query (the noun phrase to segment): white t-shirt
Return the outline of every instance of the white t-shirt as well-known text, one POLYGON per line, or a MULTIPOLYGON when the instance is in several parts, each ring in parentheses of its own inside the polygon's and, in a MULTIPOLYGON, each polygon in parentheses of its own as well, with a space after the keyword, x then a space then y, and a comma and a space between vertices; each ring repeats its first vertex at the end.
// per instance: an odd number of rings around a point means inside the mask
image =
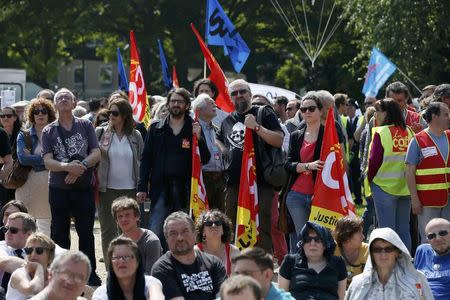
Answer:
MULTIPOLYGON (((93 295, 93 296, 92 300, 108 300, 106 285, 107 284, 103 284, 103 285, 96 289, 93 295)), ((153 284, 158 284, 162 287, 161 281, 153 276, 145 275, 145 295, 149 294, 148 293, 148 287, 153 284)))
POLYGON ((133 179, 133 153, 128 138, 124 135, 120 141, 116 134, 112 134, 112 141, 108 153, 110 163, 109 166, 107 188, 114 189, 136 189, 136 184, 133 179))
MULTIPOLYGON (((24 300, 29 298, 33 296, 34 295, 27 295, 22 293, 16 289, 11 287, 11 279, 8 284, 8 287, 5 300, 24 300)), ((15 270, 12 274, 16 273, 21 273, 25 274, 27 279, 30 281, 31 281, 31 277, 29 275, 26 271, 24 267, 22 267, 20 268, 15 270)))

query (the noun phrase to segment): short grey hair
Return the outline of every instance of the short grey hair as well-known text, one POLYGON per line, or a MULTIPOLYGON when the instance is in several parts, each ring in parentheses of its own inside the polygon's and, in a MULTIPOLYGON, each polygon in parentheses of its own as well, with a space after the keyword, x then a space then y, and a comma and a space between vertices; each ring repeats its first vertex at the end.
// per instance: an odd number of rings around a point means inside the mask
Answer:
POLYGON ((333 96, 329 91, 324 90, 320 90, 315 92, 315 96, 319 98, 323 105, 325 101, 326 102, 329 103, 334 104, 335 100, 333 96))
POLYGON ((70 95, 72 98, 72 100, 75 100, 75 96, 69 89, 65 88, 62 88, 60 89, 55 93, 54 98, 54 103, 58 97, 62 94, 65 93, 70 94, 70 95))
POLYGON ((76 106, 72 111, 73 115, 76 117, 80 118, 87 114, 87 110, 84 107, 80 106, 76 106))
POLYGON ((168 236, 168 223, 171 221, 185 221, 189 224, 192 231, 193 232, 195 232, 195 225, 193 219, 186 213, 182 211, 176 211, 171 214, 165 219, 163 227, 164 236, 167 238, 168 236))
POLYGON ((202 93, 198 95, 192 103, 192 110, 195 111, 198 109, 204 109, 207 105, 207 100, 210 100, 214 102, 214 101, 209 95, 205 93, 202 93))
POLYGON ((240 84, 246 86, 246 87, 251 94, 251 89, 249 83, 243 79, 237 79, 235 80, 229 84, 228 89, 230 91, 232 90, 234 86, 240 84))
POLYGON ((26 232, 30 231, 34 233, 35 232, 37 231, 37 227, 36 222, 34 217, 27 213, 21 212, 15 212, 8 216, 8 220, 10 220, 21 219, 22 221, 23 231, 26 232))
POLYGON ((87 269, 87 274, 86 279, 87 281, 90 276, 91 272, 91 264, 89 259, 83 252, 76 250, 69 250, 59 255, 55 258, 50 266, 50 270, 53 272, 57 272, 61 267, 64 263, 68 262, 79 263, 83 263, 86 265, 87 269))

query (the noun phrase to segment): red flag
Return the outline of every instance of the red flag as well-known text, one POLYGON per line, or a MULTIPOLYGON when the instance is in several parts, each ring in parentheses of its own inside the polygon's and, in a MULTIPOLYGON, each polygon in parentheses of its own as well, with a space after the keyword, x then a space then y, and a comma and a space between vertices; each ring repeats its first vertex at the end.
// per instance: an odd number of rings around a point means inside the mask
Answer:
POLYGON ((230 112, 234 111, 234 106, 228 93, 228 81, 225 76, 220 66, 210 51, 205 44, 203 40, 193 24, 191 22, 191 28, 195 35, 198 41, 211 73, 210 72, 209 78, 216 86, 218 90, 219 94, 215 101, 217 106, 226 112, 230 112))
POLYGON ((256 178, 256 166, 255 153, 253 141, 252 130, 246 127, 245 134, 244 145, 241 170, 237 212, 236 225, 236 235, 235 242, 237 247, 241 250, 255 245, 257 241, 259 233, 259 217, 258 194, 256 178))
POLYGON ((348 182, 347 175, 344 168, 342 150, 340 146, 336 130, 333 109, 330 107, 327 117, 320 158, 324 162, 324 166, 322 170, 317 172, 311 209, 309 220, 314 221, 328 228, 333 229, 340 218, 346 215, 355 215, 355 210, 348 182))
POLYGON ((140 64, 139 54, 136 45, 134 33, 133 31, 130 31, 130 60, 129 95, 129 100, 133 109, 133 116, 134 120, 140 123, 143 122, 146 128, 149 126, 150 120, 150 112, 149 105, 147 99, 147 94, 144 80, 142 70, 140 64))
POLYGON ((176 68, 174 64, 173 66, 172 77, 173 86, 174 88, 178 88, 180 87, 177 74, 176 72, 176 68))
POLYGON ((192 170, 191 183, 190 206, 190 212, 194 217, 196 220, 204 210, 209 210, 208 198, 207 197, 201 169, 201 163, 200 154, 197 136, 195 133, 192 138, 192 170))

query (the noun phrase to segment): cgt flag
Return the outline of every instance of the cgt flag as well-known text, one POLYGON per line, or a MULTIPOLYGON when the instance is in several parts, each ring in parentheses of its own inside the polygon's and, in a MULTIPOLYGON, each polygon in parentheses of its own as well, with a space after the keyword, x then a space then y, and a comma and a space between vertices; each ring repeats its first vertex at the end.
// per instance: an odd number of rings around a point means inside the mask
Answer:
POLYGON ((239 73, 244 65, 250 53, 250 50, 245 42, 235 28, 234 25, 228 17, 220 5, 217 0, 207 0, 206 31, 205 37, 209 45, 222 46, 224 47, 224 54, 229 57, 236 72, 239 73))
POLYGON ((344 169, 342 150, 340 146, 335 126, 335 121, 332 108, 330 108, 327 117, 321 152, 320 156, 320 160, 324 161, 324 166, 322 170, 317 172, 316 180, 314 188, 314 193, 309 220, 314 221, 328 228, 333 229, 340 218, 346 215, 355 215, 354 206, 348 182, 347 175, 344 169))
POLYGON ((396 65, 391 62, 387 57, 380 52, 377 48, 373 47, 372 52, 369 63, 367 72, 365 76, 365 82, 363 87, 362 92, 366 97, 370 96, 375 98, 379 90, 387 80, 395 71, 397 69, 396 65))
POLYGON ((256 167, 255 152, 254 148, 252 130, 246 127, 245 133, 240 180, 240 184, 238 197, 238 201, 236 225, 236 236, 235 241, 237 247, 241 250, 255 245, 258 239, 259 233, 259 216, 258 195, 256 177, 256 167))
POLYGON ((175 65, 173 65, 172 76, 173 88, 178 88, 180 87, 178 78, 175 65))
POLYGON ((162 70, 163 80, 167 90, 169 90, 173 88, 173 84, 172 79, 169 74, 169 71, 166 59, 164 52, 163 47, 161 43, 160 39, 157 39, 158 44, 159 48, 160 59, 162 70))
POLYGON ((216 86, 218 90, 219 94, 215 100, 217 106, 226 112, 230 112, 234 111, 234 106, 228 93, 228 81, 225 76, 220 66, 210 51, 205 44, 203 40, 193 24, 191 22, 191 28, 195 35, 198 41, 203 54, 210 70, 210 74, 209 78, 216 86))
POLYGON ((118 68, 119 80, 118 85, 118 89, 123 91, 128 92, 128 88, 129 86, 128 81, 123 63, 122 56, 121 58, 120 48, 117 48, 117 54, 118 68))
POLYGON ((145 127, 148 127, 150 120, 150 112, 149 105, 147 99, 147 94, 144 80, 142 70, 140 65, 140 61, 135 39, 134 32, 130 30, 130 72, 129 95, 129 100, 131 105, 133 109, 133 117, 135 121, 140 123, 144 123, 145 127))
POLYGON ((192 170, 191 183, 190 206, 190 212, 191 216, 193 216, 195 220, 200 216, 202 212, 209 209, 208 199, 207 197, 201 169, 201 163, 200 154, 197 136, 194 134, 192 138, 192 170))

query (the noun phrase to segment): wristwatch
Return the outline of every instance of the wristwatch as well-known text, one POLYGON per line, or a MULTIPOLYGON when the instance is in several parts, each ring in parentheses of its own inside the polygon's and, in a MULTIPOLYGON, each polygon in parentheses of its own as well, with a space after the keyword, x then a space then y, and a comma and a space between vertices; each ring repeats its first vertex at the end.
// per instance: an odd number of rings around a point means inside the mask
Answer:
POLYGON ((88 162, 85 160, 83 160, 82 163, 87 169, 88 167, 88 162))
POLYGON ((305 165, 305 170, 309 171, 309 165, 307 162, 305 165))
POLYGON ((254 131, 257 132, 260 130, 260 125, 257 125, 254 127, 254 131))

